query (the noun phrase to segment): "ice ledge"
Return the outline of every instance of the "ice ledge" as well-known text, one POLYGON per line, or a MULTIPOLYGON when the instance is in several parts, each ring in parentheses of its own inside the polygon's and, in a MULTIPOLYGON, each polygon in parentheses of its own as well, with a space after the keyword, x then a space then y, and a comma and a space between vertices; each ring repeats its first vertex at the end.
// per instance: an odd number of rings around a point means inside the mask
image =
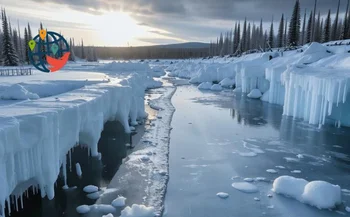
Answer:
POLYGON ((136 123, 137 119, 145 117, 143 94, 146 87, 141 78, 132 81, 124 80, 130 86, 120 85, 123 81, 97 84, 89 86, 56 96, 32 101, 27 101, 9 106, 0 106, 0 206, 4 211, 5 201, 9 202, 9 196, 14 194, 21 198, 23 192, 29 187, 26 183, 30 180, 31 185, 37 185, 40 189, 43 197, 47 195, 50 200, 54 197, 54 184, 60 172, 61 165, 65 163, 65 157, 69 150, 79 143, 89 147, 93 156, 98 156, 97 144, 105 122, 109 120, 119 120, 123 125, 126 131, 130 133, 129 118, 131 123, 136 123))

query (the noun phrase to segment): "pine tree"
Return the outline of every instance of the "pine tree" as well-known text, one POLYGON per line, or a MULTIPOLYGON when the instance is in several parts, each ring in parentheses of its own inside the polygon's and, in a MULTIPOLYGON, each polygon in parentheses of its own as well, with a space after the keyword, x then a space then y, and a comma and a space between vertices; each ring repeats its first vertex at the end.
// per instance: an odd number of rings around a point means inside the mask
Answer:
POLYGON ((339 14, 340 0, 338 2, 338 6, 336 16, 332 27, 331 34, 331 40, 333 41, 338 39, 340 37, 337 37, 338 25, 339 14))
POLYGON ((329 10, 328 13, 327 17, 325 21, 325 24, 323 36, 323 42, 329 42, 331 38, 331 34, 330 36, 331 32, 331 10, 329 10))
POLYGON ((73 43, 72 45, 72 40, 71 37, 69 42, 70 52, 69 61, 75 61, 75 57, 73 43))
POLYGON ((347 6, 344 18, 342 30, 340 37, 340 40, 343 40, 348 38, 348 35, 347 35, 349 31, 348 15, 349 7, 350 0, 348 0, 347 6))
POLYGON ((84 50, 84 47, 83 40, 81 40, 81 58, 84 59, 86 58, 84 50))
POLYGON ((2 59, 3 65, 8 66, 18 66, 19 62, 19 60, 13 45, 10 35, 11 35, 10 32, 9 24, 8 24, 5 10, 3 8, 2 13, 2 21, 3 37, 3 41, 2 59))
POLYGON ((302 30, 301 40, 299 41, 301 41, 301 45, 304 45, 305 43, 305 38, 306 24, 306 9, 305 9, 303 21, 303 25, 302 30))
POLYGON ((313 11, 311 11, 308 22, 307 26, 306 39, 306 43, 310 43, 312 40, 312 25, 313 11))
POLYGON ((248 23, 247 34, 247 41, 246 50, 250 50, 251 48, 251 27, 250 23, 248 23))
POLYGON ((17 24, 18 28, 18 44, 19 42, 18 47, 19 45, 18 55, 21 62, 25 61, 24 60, 23 51, 23 47, 21 35, 19 24, 19 22, 17 22, 18 26, 17 24))
POLYGON ((284 16, 282 13, 282 15, 279 26, 277 40, 277 47, 279 48, 283 47, 283 40, 284 24, 284 16))
POLYGON ((1 62, 2 58, 2 52, 1 52, 3 49, 3 43, 2 45, 3 37, 3 32, 1 31, 1 27, 0 30, 0 65, 2 65, 2 60, 1 62))
POLYGON ((314 11, 312 19, 312 24, 311 37, 311 41, 316 41, 316 34, 315 36, 317 29, 316 31, 317 26, 316 19, 316 12, 317 4, 317 0, 315 0, 314 7, 313 11, 314 11))
POLYGON ((294 46, 298 45, 300 32, 300 5, 299 0, 296 0, 295 7, 294 5, 293 13, 291 18, 289 27, 288 38, 289 46, 294 46))
POLYGON ((266 47, 267 43, 266 43, 268 39, 267 29, 264 34, 264 41, 263 39, 264 43, 263 46, 263 50, 266 51, 266 47))
POLYGON ((317 33, 320 37, 320 41, 322 44, 324 36, 323 35, 324 21, 323 17, 321 20, 320 28, 319 26, 318 33, 317 33))
POLYGON ((240 27, 240 23, 238 23, 237 32, 236 39, 237 37, 236 49, 235 54, 236 52, 240 53, 242 51, 240 46, 241 42, 241 36, 240 27))
POLYGON ((241 50, 242 52, 246 51, 247 37, 247 26, 246 17, 244 22, 243 29, 241 43, 241 50))
POLYGON ((321 21, 320 15, 320 11, 318 14, 318 17, 314 26, 314 41, 317 42, 321 42, 321 35, 319 34, 320 26, 320 19, 321 21))
POLYGON ((30 25, 28 22, 28 30, 27 28, 28 32, 28 37, 29 41, 33 39, 30 25))
MULTIPOLYGON (((46 61, 46 54, 45 54, 46 52, 45 43, 41 43, 40 50, 42 52, 42 56, 41 56, 44 62, 46 61)), ((40 27, 38 31, 40 34, 40 30, 44 30, 42 23, 40 21, 40 27)))
POLYGON ((93 61, 96 61, 94 62, 98 61, 97 52, 96 54, 96 49, 97 48, 93 47, 93 52, 92 50, 93 54, 93 61))
POLYGON ((271 23, 269 35, 268 40, 268 44, 270 48, 273 48, 274 46, 274 33, 273 24, 273 20, 271 23))
POLYGON ((287 37, 288 39, 287 35, 288 37, 287 33, 288 21, 286 18, 285 22, 285 26, 284 37, 284 46, 287 47, 287 37))
POLYGON ((260 22, 259 33, 260 31, 259 36, 259 47, 263 47, 265 43, 264 41, 263 28, 263 21, 261 18, 260 22))
POLYGON ((25 52, 25 56, 24 54, 25 58, 25 63, 26 61, 29 65, 29 54, 28 56, 29 50, 29 46, 28 44, 31 39, 29 37, 28 32, 26 27, 24 33, 24 38, 25 50, 24 48, 25 52))
POLYGON ((15 50, 18 55, 19 51, 18 53, 19 50, 19 46, 18 39, 17 31, 15 28, 13 31, 12 39, 14 47, 15 50))

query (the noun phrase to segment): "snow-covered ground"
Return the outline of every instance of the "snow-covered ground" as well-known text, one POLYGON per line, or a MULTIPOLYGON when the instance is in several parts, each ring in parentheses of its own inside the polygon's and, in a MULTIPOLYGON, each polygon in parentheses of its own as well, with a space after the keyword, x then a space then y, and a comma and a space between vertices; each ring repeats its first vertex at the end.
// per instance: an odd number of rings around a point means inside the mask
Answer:
MULTIPOLYGON (((66 165, 66 155, 77 143, 88 147, 91 155, 98 157, 97 144, 106 121, 117 120, 123 125, 126 132, 131 132, 132 126, 142 123, 147 114, 145 112, 144 99, 145 89, 159 87, 163 84, 153 79, 164 74, 161 68, 152 69, 146 64, 126 62, 122 63, 113 62, 108 64, 96 64, 92 66, 83 66, 79 64, 68 64, 63 71, 55 73, 42 73, 34 70, 34 75, 29 76, 1 77, 0 84, 0 203, 3 212, 6 200, 10 204, 10 195, 16 198, 21 198, 23 193, 31 186, 39 187, 42 197, 46 196, 51 200, 54 196, 54 186, 62 165, 66 165)), ((77 173, 81 175, 80 165, 77 165, 77 173)), ((63 176, 67 175, 63 169, 63 176)))
MULTIPOLYGON (((216 57, 208 60, 184 60, 171 65, 166 69, 170 76, 190 79, 190 83, 199 84, 199 89, 209 89, 210 82, 218 82, 223 87, 235 86, 236 92, 240 92, 246 94, 252 98, 258 98, 267 102, 284 106, 284 115, 292 116, 295 118, 301 118, 311 124, 324 125, 327 118, 333 122, 340 126, 350 126, 350 113, 346 111, 350 110, 350 63, 350 45, 338 46, 328 46, 317 43, 313 43, 294 51, 258 53, 246 55, 236 58, 220 58, 216 57)), ((213 90, 217 91, 220 89, 215 86, 213 90)))

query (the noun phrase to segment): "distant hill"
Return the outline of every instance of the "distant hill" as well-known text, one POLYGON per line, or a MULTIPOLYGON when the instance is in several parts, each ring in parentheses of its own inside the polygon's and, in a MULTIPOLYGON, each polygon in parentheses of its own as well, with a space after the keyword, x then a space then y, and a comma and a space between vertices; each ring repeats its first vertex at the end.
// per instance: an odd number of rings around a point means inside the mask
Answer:
POLYGON ((155 45, 151 47, 171 48, 186 48, 190 49, 197 48, 209 48, 210 44, 209 43, 195 42, 188 42, 184 43, 173 44, 163 45, 155 45))

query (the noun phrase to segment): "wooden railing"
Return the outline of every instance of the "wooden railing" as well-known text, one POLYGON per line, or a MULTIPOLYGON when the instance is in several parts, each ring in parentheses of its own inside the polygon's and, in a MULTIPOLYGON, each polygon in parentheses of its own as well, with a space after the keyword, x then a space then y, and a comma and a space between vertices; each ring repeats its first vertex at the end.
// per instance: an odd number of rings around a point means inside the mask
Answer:
POLYGON ((32 69, 30 68, 0 68, 0 76, 15 76, 28 75, 32 75, 32 69))

